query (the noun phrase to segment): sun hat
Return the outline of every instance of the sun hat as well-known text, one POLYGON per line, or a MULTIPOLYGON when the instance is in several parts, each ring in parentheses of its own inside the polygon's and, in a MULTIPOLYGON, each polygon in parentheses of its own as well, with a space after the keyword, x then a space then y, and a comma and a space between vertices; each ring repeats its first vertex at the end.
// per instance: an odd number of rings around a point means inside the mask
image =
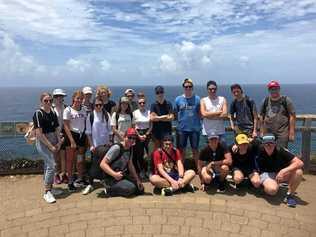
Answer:
POLYGON ((58 88, 56 89, 54 89, 52 94, 54 95, 52 96, 59 96, 57 95, 67 96, 66 92, 65 91, 65 90, 58 88))
POLYGON ((82 90, 83 94, 93 94, 93 91, 91 87, 86 86, 86 88, 85 86, 82 90))

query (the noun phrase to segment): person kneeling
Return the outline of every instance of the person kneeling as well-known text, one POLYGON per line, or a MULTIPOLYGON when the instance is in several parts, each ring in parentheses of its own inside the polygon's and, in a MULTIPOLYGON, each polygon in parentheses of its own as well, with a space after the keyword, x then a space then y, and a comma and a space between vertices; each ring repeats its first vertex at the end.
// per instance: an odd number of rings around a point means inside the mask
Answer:
POLYGON ((224 143, 220 143, 218 134, 213 133, 208 136, 208 144, 200 153, 198 164, 198 171, 199 171, 202 188, 203 191, 207 190, 205 186, 210 184, 213 180, 217 185, 217 192, 224 192, 226 188, 225 187, 225 180, 227 175, 229 171, 229 167, 232 163, 232 159, 231 154, 224 143))
POLYGON ((111 197, 118 196, 129 197, 135 195, 144 193, 144 188, 135 170, 131 157, 131 147, 135 145, 136 136, 136 132, 134 128, 129 128, 126 132, 123 141, 112 145, 102 160, 100 164, 101 169, 107 174, 105 180, 105 188, 104 190, 106 197, 111 197), (133 179, 130 178, 131 175, 133 179), (126 174, 129 173, 129 175, 126 174))
POLYGON ((303 171, 302 172, 303 163, 298 157, 291 153, 285 148, 280 147, 276 145, 276 141, 275 136, 271 134, 268 134, 262 137, 263 147, 260 148, 257 161, 260 172, 260 181, 263 186, 265 193, 272 196, 277 194, 280 184, 286 182, 288 183, 288 191, 284 201, 286 202, 289 207, 296 207, 296 201, 294 198, 294 194, 302 179, 303 171))
POLYGON ((150 178, 150 182, 157 188, 161 188, 161 195, 166 196, 172 195, 175 191, 180 190, 185 190, 189 191, 194 192, 194 186, 190 183, 195 176, 195 171, 191 170, 184 171, 184 168, 179 150, 173 147, 173 138, 170 134, 163 137, 163 143, 161 148, 156 149, 153 153, 153 163, 154 167, 153 174, 150 178))

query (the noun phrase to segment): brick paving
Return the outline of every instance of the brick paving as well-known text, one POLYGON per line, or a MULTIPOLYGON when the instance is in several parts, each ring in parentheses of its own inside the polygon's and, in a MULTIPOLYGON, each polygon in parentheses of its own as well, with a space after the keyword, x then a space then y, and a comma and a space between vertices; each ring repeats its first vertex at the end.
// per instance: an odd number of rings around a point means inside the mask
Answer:
MULTIPOLYGON (((101 198, 98 194, 102 189, 97 189, 89 195, 84 196, 80 193, 68 194, 67 191, 57 199, 57 204, 46 204, 41 193, 42 177, 37 175, 27 176, 0 177, 0 237, 12 236, 16 237, 21 236, 37 237, 46 236, 72 236, 76 237, 87 236, 149 236, 153 237, 160 236, 226 236, 230 237, 241 236, 285 236, 289 237, 307 236, 311 237, 316 236, 316 176, 305 175, 305 180, 298 189, 299 205, 295 208, 288 208, 282 201, 282 194, 285 190, 281 191, 277 197, 268 197, 260 192, 249 192, 245 188, 237 192, 231 188, 224 194, 217 194, 212 188, 207 194, 197 190, 195 194, 190 193, 175 195, 171 197, 162 197, 158 195, 152 195, 152 188, 150 184, 145 184, 146 195, 130 199, 120 198, 101 198)), ((198 179, 193 181, 198 187, 198 179)), ((59 189, 66 189, 62 184, 59 189)))

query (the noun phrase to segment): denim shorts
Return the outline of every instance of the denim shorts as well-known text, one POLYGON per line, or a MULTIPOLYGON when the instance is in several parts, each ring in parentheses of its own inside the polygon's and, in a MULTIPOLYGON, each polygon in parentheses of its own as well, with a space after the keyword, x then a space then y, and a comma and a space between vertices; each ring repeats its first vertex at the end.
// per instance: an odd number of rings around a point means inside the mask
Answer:
POLYGON ((192 149, 198 149, 199 145, 200 136, 200 132, 192 131, 191 132, 185 131, 178 131, 178 147, 183 149, 186 148, 187 144, 187 140, 189 139, 190 140, 190 144, 192 149))
POLYGON ((275 180, 276 174, 275 172, 265 172, 261 174, 260 175, 260 183, 262 184, 268 179, 270 179, 275 180))

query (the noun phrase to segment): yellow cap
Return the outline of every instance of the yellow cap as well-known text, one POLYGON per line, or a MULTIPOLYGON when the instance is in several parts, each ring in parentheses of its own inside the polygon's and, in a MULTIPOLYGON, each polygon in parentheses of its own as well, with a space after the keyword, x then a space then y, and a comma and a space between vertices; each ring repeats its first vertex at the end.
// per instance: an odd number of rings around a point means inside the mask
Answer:
POLYGON ((247 135, 245 134, 240 134, 236 136, 236 142, 238 145, 243 144, 249 144, 249 140, 247 135))
POLYGON ((192 79, 188 78, 185 78, 182 84, 183 87, 185 83, 190 83, 193 87, 193 83, 192 79))

